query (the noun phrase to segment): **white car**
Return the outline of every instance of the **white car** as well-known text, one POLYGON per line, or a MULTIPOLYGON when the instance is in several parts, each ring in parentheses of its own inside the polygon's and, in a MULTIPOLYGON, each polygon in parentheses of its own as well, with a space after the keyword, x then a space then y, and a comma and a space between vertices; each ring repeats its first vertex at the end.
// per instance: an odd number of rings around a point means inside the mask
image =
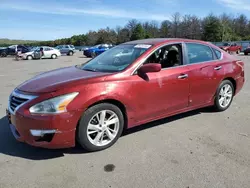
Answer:
POLYGON ((61 54, 59 50, 51 47, 45 46, 40 46, 42 47, 38 47, 33 50, 34 51, 28 52, 22 55, 23 57, 23 59, 32 60, 32 59, 36 59, 38 57, 35 57, 35 53, 38 52, 38 53, 40 52, 40 48, 43 48, 43 52, 44 52, 43 56, 40 58, 43 59, 50 58, 55 59, 60 56, 61 56, 61 54))

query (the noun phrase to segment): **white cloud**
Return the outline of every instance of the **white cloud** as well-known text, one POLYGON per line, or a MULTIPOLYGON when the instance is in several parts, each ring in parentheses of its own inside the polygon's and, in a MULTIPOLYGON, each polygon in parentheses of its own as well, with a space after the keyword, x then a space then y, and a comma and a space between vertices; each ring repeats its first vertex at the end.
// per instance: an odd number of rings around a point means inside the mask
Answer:
POLYGON ((144 11, 136 11, 136 12, 125 10, 108 7, 87 8, 66 8, 58 6, 51 6, 41 7, 41 5, 35 5, 28 4, 24 5, 20 4, 16 5, 17 4, 3 3, 5 4, 0 4, 0 9, 2 9, 11 10, 9 9, 16 10, 29 12, 40 13, 48 14, 67 15, 85 15, 85 14, 97 16, 104 16, 118 18, 127 18, 131 19, 133 18, 137 19, 154 20, 163 21, 161 20, 169 19, 169 15, 159 14, 152 14, 148 12, 144 11), (49 8, 49 7, 53 7, 54 8, 49 8))
POLYGON ((233 9, 241 10, 245 10, 250 11, 250 2, 246 0, 216 0, 223 5, 233 9))

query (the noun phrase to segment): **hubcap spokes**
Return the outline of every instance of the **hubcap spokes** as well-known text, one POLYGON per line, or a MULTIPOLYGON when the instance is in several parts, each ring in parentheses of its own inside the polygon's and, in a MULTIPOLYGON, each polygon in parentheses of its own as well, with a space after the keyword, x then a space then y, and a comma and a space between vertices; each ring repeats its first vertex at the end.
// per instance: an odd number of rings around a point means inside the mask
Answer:
POLYGON ((116 136, 118 132, 119 128, 119 119, 117 115, 113 111, 109 110, 102 110, 94 115, 91 119, 88 124, 87 131, 87 136, 89 140, 93 145, 98 146, 104 146, 110 143, 116 136))
POLYGON ((228 106, 230 103, 232 99, 233 95, 232 87, 228 84, 225 84, 221 89, 219 95, 219 102, 220 106, 224 108, 228 106))

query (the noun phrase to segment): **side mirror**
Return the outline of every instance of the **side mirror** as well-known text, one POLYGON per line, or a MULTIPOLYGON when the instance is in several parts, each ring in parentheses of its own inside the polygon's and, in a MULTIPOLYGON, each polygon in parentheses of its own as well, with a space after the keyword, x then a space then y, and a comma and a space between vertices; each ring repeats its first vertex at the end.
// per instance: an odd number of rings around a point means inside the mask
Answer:
POLYGON ((143 73, 143 74, 151 72, 158 72, 160 71, 162 67, 161 68, 161 64, 157 63, 150 63, 146 64, 142 66, 138 69, 138 73, 143 73))

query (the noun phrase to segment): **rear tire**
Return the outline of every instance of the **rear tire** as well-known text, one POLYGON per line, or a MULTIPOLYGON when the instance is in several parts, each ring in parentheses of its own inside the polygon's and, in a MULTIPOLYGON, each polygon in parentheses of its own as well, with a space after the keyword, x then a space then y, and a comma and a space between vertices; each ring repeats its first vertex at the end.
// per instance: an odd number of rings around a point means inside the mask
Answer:
POLYGON ((240 50, 236 50, 238 51, 235 53, 240 54, 240 50))
POLYGON ((76 135, 78 143, 87 151, 96 151, 103 150, 113 145, 118 139, 121 135, 123 130, 124 124, 124 119, 123 114, 120 109, 116 106, 112 104, 108 103, 101 103, 91 107, 85 111, 80 120, 76 135), (101 120, 103 116, 103 121, 101 120))
POLYGON ((73 55, 73 52, 71 50, 68 55, 71 56, 73 55))
POLYGON ((57 57, 56 53, 55 55, 54 53, 51 57, 52 59, 56 59, 57 57))
POLYGON ((248 55, 248 53, 246 52, 244 52, 244 55, 248 55))
POLYGON ((215 97, 214 106, 215 110, 219 112, 224 111, 229 108, 233 100, 235 89, 231 81, 227 80, 225 80, 221 82, 216 92, 215 97))

